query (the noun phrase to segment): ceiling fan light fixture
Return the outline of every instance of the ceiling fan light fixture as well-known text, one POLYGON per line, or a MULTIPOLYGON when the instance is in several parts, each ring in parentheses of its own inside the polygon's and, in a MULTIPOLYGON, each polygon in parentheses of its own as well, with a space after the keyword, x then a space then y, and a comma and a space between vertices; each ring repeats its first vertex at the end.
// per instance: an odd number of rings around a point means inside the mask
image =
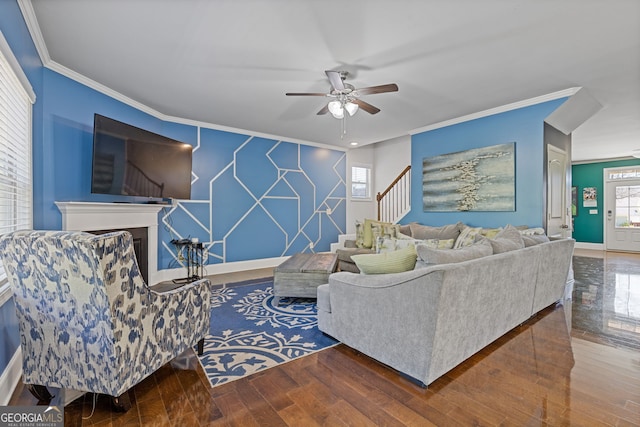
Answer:
POLYGON ((344 106, 344 109, 348 112, 349 116, 353 116, 358 110, 359 106, 356 104, 352 102, 346 102, 344 106))
POLYGON ((344 110, 341 102, 336 100, 335 100, 328 103, 328 108, 329 112, 333 115, 334 118, 338 119, 342 119, 344 116, 344 110))

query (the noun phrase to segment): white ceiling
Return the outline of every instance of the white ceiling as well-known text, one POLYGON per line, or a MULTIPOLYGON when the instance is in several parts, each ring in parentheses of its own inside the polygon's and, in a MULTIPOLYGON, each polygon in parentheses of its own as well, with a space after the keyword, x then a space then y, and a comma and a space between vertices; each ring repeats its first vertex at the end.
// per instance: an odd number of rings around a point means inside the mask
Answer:
POLYGON ((569 88, 584 87, 604 108, 573 132, 573 161, 627 157, 635 149, 640 149, 640 0, 402 0, 386 1, 364 0, 88 0, 19 0, 27 15, 34 12, 41 33, 40 50, 48 67, 90 79, 162 114, 292 140, 348 147, 352 140, 364 145, 404 135, 425 126, 569 88), (286 97, 284 92, 327 92, 330 86, 323 70, 349 70, 349 81, 357 88, 397 82, 400 91, 362 97, 383 111, 373 116, 361 110, 347 121, 347 137, 340 139, 340 122, 329 115, 316 116, 328 99, 320 97, 286 97))

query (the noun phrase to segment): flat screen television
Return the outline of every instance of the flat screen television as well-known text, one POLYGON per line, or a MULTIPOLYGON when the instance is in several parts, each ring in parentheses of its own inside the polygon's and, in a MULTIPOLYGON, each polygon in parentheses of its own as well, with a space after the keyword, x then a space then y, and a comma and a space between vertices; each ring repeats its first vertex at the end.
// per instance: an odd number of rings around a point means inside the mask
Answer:
POLYGON ((169 138, 96 114, 94 120, 91 193, 169 199, 191 199, 192 146, 188 144, 169 138))

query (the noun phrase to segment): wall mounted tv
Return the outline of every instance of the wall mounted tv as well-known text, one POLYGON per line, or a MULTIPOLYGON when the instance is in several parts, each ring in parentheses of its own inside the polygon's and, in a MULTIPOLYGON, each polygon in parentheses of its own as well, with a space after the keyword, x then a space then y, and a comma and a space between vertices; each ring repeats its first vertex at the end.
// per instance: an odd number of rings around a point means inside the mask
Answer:
POLYGON ((95 113, 94 124, 92 170, 91 193, 158 198, 190 199, 191 189, 192 155, 192 146, 103 116, 95 113))

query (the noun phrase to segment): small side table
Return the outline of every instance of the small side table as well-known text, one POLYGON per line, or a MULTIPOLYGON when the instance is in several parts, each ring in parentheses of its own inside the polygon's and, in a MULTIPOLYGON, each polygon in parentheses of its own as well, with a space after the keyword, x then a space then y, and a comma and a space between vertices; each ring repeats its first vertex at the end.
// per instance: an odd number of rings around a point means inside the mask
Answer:
POLYGON ((186 252, 183 256, 186 261, 187 275, 185 278, 177 279, 172 280, 175 283, 189 283, 200 279, 204 273, 204 266, 203 253, 204 247, 203 243, 184 240, 171 242, 182 251, 180 252, 186 252))

